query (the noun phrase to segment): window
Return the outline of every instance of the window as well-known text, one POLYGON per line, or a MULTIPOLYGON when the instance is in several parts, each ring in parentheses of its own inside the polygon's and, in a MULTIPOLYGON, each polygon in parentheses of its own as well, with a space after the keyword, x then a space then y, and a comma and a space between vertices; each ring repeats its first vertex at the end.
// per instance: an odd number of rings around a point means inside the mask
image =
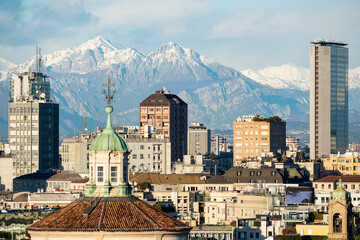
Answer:
POLYGON ((117 167, 111 167, 111 182, 112 182, 116 183, 117 181, 117 167))
POLYGON ((97 169, 97 182, 103 182, 104 180, 104 167, 102 166, 98 166, 97 169))
POLYGON ((144 149, 144 145, 140 145, 140 149, 143 150, 144 149))

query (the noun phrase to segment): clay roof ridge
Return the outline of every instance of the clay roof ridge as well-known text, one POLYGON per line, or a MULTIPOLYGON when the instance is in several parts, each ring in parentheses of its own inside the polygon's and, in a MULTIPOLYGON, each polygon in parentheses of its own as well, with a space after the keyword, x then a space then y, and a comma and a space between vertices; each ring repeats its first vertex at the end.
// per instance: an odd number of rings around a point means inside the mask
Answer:
POLYGON ((105 210, 107 205, 107 201, 105 201, 102 207, 101 214, 99 220, 98 228, 100 231, 103 224, 103 219, 105 214, 105 210))
POLYGON ((51 227, 49 227, 50 225, 56 222, 62 217, 63 217, 74 208, 82 203, 83 202, 78 201, 80 202, 76 202, 78 203, 76 204, 71 208, 63 214, 62 214, 58 217, 54 219, 54 220, 47 224, 47 226, 41 227, 39 228, 41 229, 46 228, 50 228, 51 230, 51 227))
POLYGON ((140 207, 138 207, 135 203, 134 205, 133 201, 129 201, 129 203, 135 207, 135 210, 136 208, 138 212, 142 215, 154 225, 154 229, 159 228, 161 228, 161 226, 157 223, 149 216, 143 211, 142 211, 140 207))

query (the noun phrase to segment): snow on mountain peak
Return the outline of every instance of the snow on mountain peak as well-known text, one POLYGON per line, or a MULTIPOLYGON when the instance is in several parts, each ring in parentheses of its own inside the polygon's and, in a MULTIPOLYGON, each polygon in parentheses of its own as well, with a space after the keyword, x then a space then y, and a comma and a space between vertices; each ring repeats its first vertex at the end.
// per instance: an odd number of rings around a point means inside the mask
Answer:
POLYGON ((285 88, 305 90, 309 90, 309 69, 301 67, 297 67, 292 64, 284 64, 284 65, 273 67, 267 67, 263 69, 256 71, 249 69, 240 72, 250 78, 262 84, 270 86, 274 88, 285 89, 285 88))
POLYGON ((1 71, 9 69, 16 67, 16 64, 13 63, 6 60, 7 59, 0 58, 0 71, 1 71))
POLYGON ((93 49, 99 48, 106 49, 111 51, 124 50, 128 48, 128 47, 123 44, 117 44, 113 43, 109 40, 101 36, 98 36, 98 37, 91 39, 86 42, 82 44, 77 48, 82 49, 90 49, 95 50, 93 49))

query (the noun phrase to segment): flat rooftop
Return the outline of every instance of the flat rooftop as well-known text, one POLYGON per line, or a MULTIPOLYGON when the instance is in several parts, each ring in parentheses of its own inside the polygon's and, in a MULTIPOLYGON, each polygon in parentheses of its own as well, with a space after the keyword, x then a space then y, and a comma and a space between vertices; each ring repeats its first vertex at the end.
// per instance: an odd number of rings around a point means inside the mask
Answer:
POLYGON ((337 40, 329 40, 319 39, 317 40, 313 41, 310 43, 317 45, 328 46, 333 45, 344 46, 349 45, 341 41, 337 40))

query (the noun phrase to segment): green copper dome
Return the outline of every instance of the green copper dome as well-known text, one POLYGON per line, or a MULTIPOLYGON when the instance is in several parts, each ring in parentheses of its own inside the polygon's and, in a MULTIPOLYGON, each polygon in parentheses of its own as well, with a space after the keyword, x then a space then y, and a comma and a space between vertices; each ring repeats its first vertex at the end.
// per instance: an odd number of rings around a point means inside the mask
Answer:
POLYGON ((101 134, 96 137, 93 141, 89 149, 89 151, 119 151, 130 152, 130 150, 125 140, 119 135, 118 135, 112 127, 111 121, 111 117, 110 116, 113 111, 113 110, 112 106, 108 105, 105 109, 105 110, 108 114, 107 123, 106 127, 101 134))
POLYGON ((331 193, 331 198, 337 200, 351 200, 350 193, 345 190, 342 186, 342 181, 340 178, 339 183, 339 185, 336 190, 331 193))

